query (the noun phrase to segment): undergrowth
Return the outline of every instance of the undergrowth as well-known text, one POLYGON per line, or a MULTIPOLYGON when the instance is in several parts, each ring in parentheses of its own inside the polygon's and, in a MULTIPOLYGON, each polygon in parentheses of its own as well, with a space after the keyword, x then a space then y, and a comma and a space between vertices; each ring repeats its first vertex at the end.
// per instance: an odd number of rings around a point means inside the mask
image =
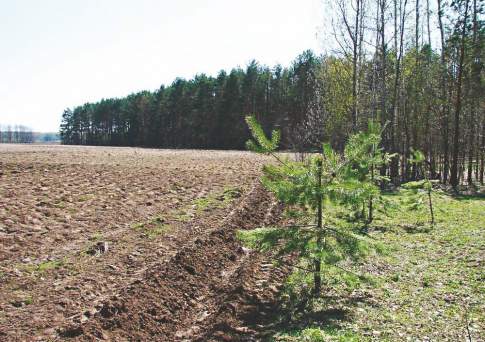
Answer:
MULTIPOLYGON (((368 226, 368 236, 380 246, 380 253, 372 253, 357 263, 343 262, 336 265, 343 267, 323 267, 322 296, 314 299, 310 292, 312 277, 305 269, 304 261, 296 265, 281 294, 280 308, 264 328, 268 341, 396 341, 400 340, 443 341, 472 340, 483 340, 485 328, 485 292, 483 266, 485 246, 485 198, 469 196, 455 197, 438 192, 434 196, 436 211, 436 221, 433 227, 429 222, 429 213, 426 207, 408 206, 407 192, 388 193, 383 196, 389 204, 385 210, 377 211, 373 223, 368 226)), ((331 216, 334 224, 346 224, 336 209, 331 216)), ((246 243, 254 247, 251 234, 244 237, 246 243)))

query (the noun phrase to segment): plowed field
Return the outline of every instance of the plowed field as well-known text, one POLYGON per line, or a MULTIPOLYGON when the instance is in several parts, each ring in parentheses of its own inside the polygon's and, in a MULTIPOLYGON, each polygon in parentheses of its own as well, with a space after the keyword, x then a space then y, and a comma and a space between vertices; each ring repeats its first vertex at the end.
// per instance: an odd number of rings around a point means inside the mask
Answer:
POLYGON ((262 307, 270 310, 273 291, 257 291, 283 276, 286 270, 271 270, 272 266, 264 257, 242 247, 235 238, 235 230, 255 227, 278 219, 279 207, 260 186, 257 181, 264 158, 243 152, 181 151, 126 148, 0 145, 0 340, 59 340, 71 338, 85 340, 154 340, 158 341, 252 339, 250 330, 242 325, 238 317, 255 317, 262 307))

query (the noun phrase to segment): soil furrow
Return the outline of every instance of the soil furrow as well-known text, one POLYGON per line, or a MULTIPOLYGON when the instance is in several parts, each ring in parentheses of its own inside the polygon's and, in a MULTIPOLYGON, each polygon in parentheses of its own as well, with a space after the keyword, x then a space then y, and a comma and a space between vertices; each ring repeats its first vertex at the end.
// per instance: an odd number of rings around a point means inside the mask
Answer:
POLYGON ((262 260, 259 255, 249 252, 242 247, 235 237, 236 229, 250 229, 261 225, 265 218, 273 223, 278 217, 278 211, 271 205, 271 197, 258 185, 242 202, 240 206, 214 229, 210 230, 182 248, 168 261, 149 269, 142 279, 131 284, 117 296, 112 297, 87 323, 68 327, 61 330, 60 337, 73 337, 80 340, 110 339, 115 340, 148 340, 167 341, 200 339, 200 335, 214 329, 210 325, 216 322, 211 316, 218 316, 226 307, 227 300, 234 295, 234 291, 243 287, 242 270, 262 260), (269 220, 268 211, 274 212, 269 220))

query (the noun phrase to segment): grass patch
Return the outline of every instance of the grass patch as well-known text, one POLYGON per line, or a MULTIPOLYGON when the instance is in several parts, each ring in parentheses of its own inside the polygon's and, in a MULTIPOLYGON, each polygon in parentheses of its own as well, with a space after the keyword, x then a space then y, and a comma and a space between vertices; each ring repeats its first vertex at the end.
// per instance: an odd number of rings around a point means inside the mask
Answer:
POLYGON ((367 340, 351 331, 343 331, 330 327, 324 328, 314 327, 310 327, 302 330, 288 331, 290 332, 280 333, 269 341, 286 341, 290 342, 294 341, 323 342, 331 341, 346 342, 357 342, 367 340))
POLYGON ((223 193, 210 194, 207 196, 199 198, 194 201, 194 204, 198 213, 203 212, 201 211, 206 211, 217 208, 221 208, 225 207, 231 203, 233 199, 240 197, 242 193, 241 189, 235 188, 224 188, 223 193))
POLYGON ((181 210, 173 214, 173 218, 177 221, 182 222, 189 222, 195 216, 189 211, 185 210, 181 210))
POLYGON ((83 195, 80 195, 78 198, 78 202, 84 202, 94 198, 96 196, 93 194, 87 194, 83 195))
POLYGON ((16 294, 16 299, 13 300, 9 303, 12 305, 17 308, 19 308, 23 306, 30 305, 34 303, 34 300, 32 296, 21 292, 16 294))
MULTIPOLYGON (((297 279, 310 276, 297 269, 289 278, 281 297, 281 311, 275 312, 269 324, 273 332, 267 340, 278 341, 356 341, 375 340, 386 341, 415 340, 450 341, 467 340, 469 331, 473 341, 485 339, 485 276, 483 270, 485 251, 485 198, 474 196, 456 198, 442 193, 434 193, 436 224, 432 226, 428 224, 429 214, 426 207, 418 208, 407 206, 404 194, 385 194, 385 199, 391 202, 386 214, 378 210, 373 224, 368 227, 370 238, 383 245, 385 252, 373 254, 355 266, 343 263, 341 266, 355 273, 368 275, 368 279, 364 280, 337 269, 323 268, 324 284, 321 298, 313 300, 307 295, 312 279, 297 279)), ((347 224, 335 218, 337 213, 325 218, 334 224, 347 224)), ((333 209, 326 207, 328 214, 333 209)))
POLYGON ((98 231, 99 232, 95 232, 89 239, 91 241, 96 242, 100 241, 104 238, 103 233, 98 231))
POLYGON ((238 188, 226 187, 222 192, 212 193, 206 196, 200 197, 192 201, 192 203, 188 205, 184 208, 175 212, 171 215, 176 221, 183 222, 188 222, 196 216, 214 209, 224 208, 231 204, 233 200, 241 196, 242 194, 242 190, 238 188))
POLYGON ((25 305, 29 305, 33 303, 33 298, 31 296, 27 296, 24 300, 25 301, 23 301, 25 305))
POLYGON ((164 223, 165 219, 161 216, 157 216, 147 221, 133 224, 132 227, 135 230, 139 231, 144 236, 150 239, 154 239, 157 237, 166 233, 170 230, 170 225, 164 223))
POLYGON ((58 269, 64 266, 65 262, 64 260, 53 260, 49 261, 45 261, 38 264, 36 264, 22 265, 22 269, 29 273, 40 274, 44 273, 48 271, 58 269))
POLYGON ((135 223, 131 225, 132 228, 136 230, 139 230, 144 228, 146 224, 145 222, 141 222, 139 223, 135 223))
POLYGON ((146 234, 148 238, 153 239, 160 235, 162 235, 169 231, 170 227, 169 225, 160 225, 146 231, 146 234))
POLYGON ((66 207, 66 202, 62 201, 60 201, 56 203, 55 202, 54 206, 60 209, 65 209, 66 207))

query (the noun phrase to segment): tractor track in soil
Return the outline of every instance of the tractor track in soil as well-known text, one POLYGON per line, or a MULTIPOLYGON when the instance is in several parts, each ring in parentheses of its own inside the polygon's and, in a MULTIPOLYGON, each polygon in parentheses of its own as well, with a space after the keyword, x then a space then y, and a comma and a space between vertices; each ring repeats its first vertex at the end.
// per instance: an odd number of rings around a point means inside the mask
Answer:
POLYGON ((119 293, 106 300, 95 314, 84 323, 70 324, 59 329, 59 338, 79 340, 157 341, 258 341, 257 324, 274 305, 278 290, 289 270, 288 268, 275 268, 271 262, 270 257, 244 248, 236 238, 237 229, 251 229, 266 224, 273 224, 279 221, 281 208, 258 183, 235 207, 226 218, 210 229, 203 230, 203 234, 194 237, 181 248, 164 261, 147 269, 143 276, 131 283, 119 293))

